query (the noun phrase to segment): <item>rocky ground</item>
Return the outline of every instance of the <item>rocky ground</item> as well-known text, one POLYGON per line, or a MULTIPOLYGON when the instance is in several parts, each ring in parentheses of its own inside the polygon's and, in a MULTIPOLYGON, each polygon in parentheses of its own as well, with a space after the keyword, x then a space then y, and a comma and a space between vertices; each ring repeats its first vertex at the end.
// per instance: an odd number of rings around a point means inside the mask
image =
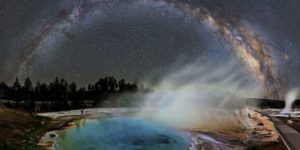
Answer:
POLYGON ((247 128, 231 130, 216 131, 212 132, 213 131, 203 132, 204 131, 193 132, 193 140, 195 144, 193 146, 193 150, 213 149, 222 150, 229 150, 235 149, 237 150, 242 149, 275 150, 287 150, 287 149, 274 128, 272 122, 268 118, 263 116, 260 114, 250 110, 247 121, 249 123, 247 128))

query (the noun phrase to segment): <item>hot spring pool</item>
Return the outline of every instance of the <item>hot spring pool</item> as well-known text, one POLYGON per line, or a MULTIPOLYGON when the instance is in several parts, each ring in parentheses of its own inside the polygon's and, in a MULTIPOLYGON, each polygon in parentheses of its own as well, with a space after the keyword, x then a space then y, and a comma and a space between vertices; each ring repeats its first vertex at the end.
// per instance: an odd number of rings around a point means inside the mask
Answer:
POLYGON ((57 140, 56 149, 59 150, 123 150, 188 150, 190 145, 190 141, 189 137, 186 133, 182 132, 160 125, 156 124, 152 122, 134 118, 106 118, 92 121, 83 121, 76 127, 61 131, 58 136, 57 140))

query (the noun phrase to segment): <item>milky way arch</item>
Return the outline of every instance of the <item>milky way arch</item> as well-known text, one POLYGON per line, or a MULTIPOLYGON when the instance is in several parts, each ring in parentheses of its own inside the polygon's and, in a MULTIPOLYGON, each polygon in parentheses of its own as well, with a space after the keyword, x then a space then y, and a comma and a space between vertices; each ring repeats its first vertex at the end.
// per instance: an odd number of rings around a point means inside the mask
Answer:
MULTIPOLYGON (((212 28, 212 30, 216 31, 217 35, 229 43, 233 48, 233 52, 242 59, 246 66, 267 89, 267 96, 271 98, 277 98, 281 97, 280 92, 281 79, 275 62, 272 56, 270 47, 246 24, 237 17, 223 17, 221 13, 213 10, 209 10, 203 7, 194 7, 188 4, 176 1, 176 0, 133 0, 129 3, 140 2, 154 3, 171 7, 201 22, 206 24, 212 28)), ((13 57, 14 62, 8 62, 7 66, 6 77, 10 82, 15 78, 24 76, 27 72, 44 45, 50 37, 54 36, 54 39, 61 34, 65 34, 65 31, 73 27, 75 27, 91 15, 93 11, 97 11, 104 2, 111 6, 113 3, 122 2, 117 0, 113 1, 109 0, 76 0, 72 5, 64 8, 51 20, 39 28, 33 37, 27 41, 21 49, 20 53, 14 55, 13 57)))

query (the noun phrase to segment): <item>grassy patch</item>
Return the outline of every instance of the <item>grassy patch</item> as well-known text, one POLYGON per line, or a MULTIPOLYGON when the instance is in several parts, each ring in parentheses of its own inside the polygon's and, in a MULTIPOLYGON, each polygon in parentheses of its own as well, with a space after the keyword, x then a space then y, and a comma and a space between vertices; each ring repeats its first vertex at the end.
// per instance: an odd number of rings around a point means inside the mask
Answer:
POLYGON ((23 111, 10 109, 2 107, 0 107, 0 149, 9 150, 37 150, 38 148, 37 143, 40 138, 48 129, 47 125, 50 120, 49 118, 37 116, 23 111))

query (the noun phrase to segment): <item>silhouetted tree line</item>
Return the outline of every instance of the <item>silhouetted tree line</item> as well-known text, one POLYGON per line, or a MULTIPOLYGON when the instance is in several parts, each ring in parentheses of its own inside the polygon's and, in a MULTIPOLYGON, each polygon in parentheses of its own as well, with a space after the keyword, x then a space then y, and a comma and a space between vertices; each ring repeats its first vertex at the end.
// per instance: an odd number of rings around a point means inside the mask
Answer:
POLYGON ((10 100, 15 104, 11 104, 11 102, 7 102, 7 105, 18 107, 22 108, 29 111, 53 111, 84 108, 100 106, 107 97, 112 95, 121 94, 127 92, 136 92, 143 89, 139 89, 137 83, 130 83, 125 81, 124 79, 118 80, 111 76, 104 77, 106 78, 101 78, 94 84, 88 84, 87 89, 86 87, 78 88, 75 82, 69 83, 65 79, 54 78, 56 79, 48 84, 37 82, 34 87, 29 77, 24 80, 24 84, 21 85, 17 78, 11 86, 8 85, 4 82, 0 82, 0 99, 5 100, 10 100), (89 101, 90 106, 88 106, 87 101, 89 101), (37 109, 37 102, 39 106, 37 109))

